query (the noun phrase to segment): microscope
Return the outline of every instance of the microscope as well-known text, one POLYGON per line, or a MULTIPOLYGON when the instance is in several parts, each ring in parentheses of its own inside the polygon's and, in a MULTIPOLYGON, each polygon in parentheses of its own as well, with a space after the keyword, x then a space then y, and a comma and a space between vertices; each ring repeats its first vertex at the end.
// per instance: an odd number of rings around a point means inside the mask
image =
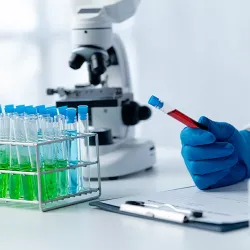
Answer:
MULTIPOLYGON (((73 6, 74 16, 74 24, 72 32, 73 49, 69 62, 69 66, 74 70, 80 69, 84 63, 88 66, 89 84, 85 85, 76 85, 74 89, 68 89, 60 88, 47 90, 47 95, 59 94, 60 100, 56 102, 57 107, 63 106, 76 107, 79 105, 89 105, 89 123, 91 128, 91 132, 97 133, 99 140, 99 149, 101 168, 101 179, 114 179, 152 168, 156 160, 155 148, 154 144, 151 140, 135 138, 135 126, 141 121, 149 119, 151 115, 151 110, 146 106, 141 106, 133 99, 132 86, 128 58, 123 43, 118 35, 112 32, 112 23, 121 23, 134 15, 141 0, 108 0, 104 1, 92 0, 74 0, 73 6)), ((98 175, 96 167, 90 167, 90 178, 95 179, 98 175)), ((95 142, 90 140, 90 146, 94 146, 95 142)))

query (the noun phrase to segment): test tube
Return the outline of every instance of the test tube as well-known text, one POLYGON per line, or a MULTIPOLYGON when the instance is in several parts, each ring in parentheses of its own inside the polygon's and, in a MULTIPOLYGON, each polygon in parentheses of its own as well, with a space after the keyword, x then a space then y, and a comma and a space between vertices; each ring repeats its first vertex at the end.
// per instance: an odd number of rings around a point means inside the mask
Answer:
POLYGON ((157 97, 153 95, 152 95, 149 100, 148 103, 154 107, 169 115, 170 116, 175 119, 182 123, 191 128, 198 128, 202 129, 207 130, 207 127, 200 123, 194 120, 181 112, 177 109, 172 108, 167 102, 162 101, 157 97))
MULTIPOLYGON (((57 187, 57 174, 55 173, 49 173, 42 176, 42 198, 45 202, 47 200, 52 200, 56 198, 58 196, 57 187)), ((48 144, 43 146, 43 170, 47 171, 54 170, 57 168, 56 159, 56 148, 53 142, 52 144, 48 144)), ((55 139, 54 120, 53 116, 54 112, 54 111, 47 108, 47 113, 48 111, 49 116, 45 116, 43 117, 42 128, 42 134, 43 140, 48 141, 52 141, 55 139)))
MULTIPOLYGON (((78 105, 78 130, 80 134, 84 134, 89 132, 88 110, 88 106, 84 105, 80 105, 79 107, 78 105)), ((85 162, 89 163, 90 161, 89 148, 89 137, 85 137, 85 138, 79 140, 79 157, 81 161, 81 163, 85 162)), ((84 168, 80 168, 80 182, 79 184, 81 188, 81 190, 89 190, 90 188, 90 167, 89 165, 84 168)))
MULTIPOLYGON (((74 108, 68 108, 66 111, 66 132, 68 137, 72 137, 77 136, 77 128, 76 113, 76 109, 74 108)), ((75 140, 71 140, 67 141, 67 153, 69 164, 70 166, 74 166, 78 165, 78 146, 76 138, 75 140)), ((79 191, 78 174, 78 169, 70 169, 69 174, 69 190, 70 194, 75 194, 79 191)))
MULTIPOLYGON (((65 116, 61 114, 59 109, 59 116, 56 107, 53 107, 48 110, 53 118, 54 129, 54 133, 55 139, 59 139, 65 136, 65 116)), ((66 144, 65 142, 62 142, 54 144, 55 148, 56 156, 56 165, 58 169, 62 169, 67 167, 67 153, 66 144)), ((63 196, 68 195, 68 187, 69 189, 68 182, 68 170, 64 170, 57 173, 58 194, 59 196, 63 196)), ((65 111, 66 113, 66 108, 65 111)))
MULTIPOLYGON (((24 142, 24 132, 22 138, 18 137, 20 133, 22 127, 20 123, 19 123, 17 119, 19 118, 19 121, 24 122, 23 119, 25 106, 23 105, 17 105, 15 111, 15 117, 12 112, 12 115, 10 120, 11 138, 12 136, 11 141, 17 141, 24 142), (16 130, 19 129, 19 131, 16 130)), ((23 197, 23 195, 22 176, 18 174, 10 174, 9 183, 9 194, 10 198, 14 199, 18 199, 22 197, 23 197)), ((11 152, 10 169, 14 171, 18 171, 22 170, 21 167, 19 159, 19 154, 18 149, 19 151, 19 146, 11 146, 11 152)), ((9 112, 12 110, 8 110, 8 106, 7 108, 7 112, 9 112)))
MULTIPOLYGON (((38 119, 36 109, 32 106, 28 106, 30 107, 26 107, 26 115, 24 118, 24 123, 25 141, 28 142, 33 142, 35 143, 39 141, 38 132, 38 119)), ((24 193, 24 199, 27 200, 33 200, 38 199, 38 195, 37 176, 33 176, 23 175, 22 178, 22 182, 24 193)), ((22 170, 26 172, 36 172, 37 170, 36 151, 35 147, 27 147, 28 155, 28 164, 22 166, 22 170)))
MULTIPOLYGON (((0 107, 0 139, 1 141, 5 141, 9 140, 10 118, 9 120, 9 117, 4 115, 2 109, 1 105, 0 107)), ((8 170, 10 165, 9 158, 9 146, 5 145, 0 145, 0 169, 3 170, 8 170)), ((8 185, 9 174, 0 174, 0 198, 6 198, 7 193, 8 185)))
MULTIPOLYGON (((22 193, 21 186, 21 175, 17 174, 10 174, 9 177, 9 195, 11 199, 18 199, 20 198, 22 193)), ((9 119, 9 136, 8 141, 12 142, 16 141, 15 134, 15 120, 17 116, 13 103, 5 106, 5 112, 7 117, 8 115, 9 119)), ((18 163, 18 157, 17 146, 10 145, 9 148, 9 165, 10 163, 9 169, 13 171, 19 171, 20 167, 18 163)))

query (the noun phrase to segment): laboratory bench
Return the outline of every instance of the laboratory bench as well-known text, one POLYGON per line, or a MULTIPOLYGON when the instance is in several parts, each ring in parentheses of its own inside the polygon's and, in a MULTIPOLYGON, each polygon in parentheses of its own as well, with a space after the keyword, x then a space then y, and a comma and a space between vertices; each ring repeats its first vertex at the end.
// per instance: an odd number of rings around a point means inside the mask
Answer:
MULTIPOLYGON (((250 228, 223 234, 169 224, 147 220, 111 213, 94 208, 85 203, 49 212, 43 213, 35 209, 11 208, 4 206, 0 206, 0 222, 1 226, 0 233, 0 250, 7 250, 21 249, 30 250, 68 250, 72 249, 77 250, 140 250, 164 249, 183 250, 220 250, 225 249, 229 250, 233 249, 246 250, 250 248, 250 228)), ((193 183, 184 165, 179 149, 171 148, 161 148, 157 150, 157 163, 155 167, 150 170, 130 176, 116 180, 102 182, 102 199, 119 197, 123 196, 146 193, 193 185, 193 183)))

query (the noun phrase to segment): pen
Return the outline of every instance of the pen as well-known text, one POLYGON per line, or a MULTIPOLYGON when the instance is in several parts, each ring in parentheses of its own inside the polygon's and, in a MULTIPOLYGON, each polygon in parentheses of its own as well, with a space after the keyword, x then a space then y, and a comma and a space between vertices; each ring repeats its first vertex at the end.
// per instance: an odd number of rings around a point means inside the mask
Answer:
POLYGON ((185 223, 189 221, 187 215, 175 212, 169 212, 169 211, 152 208, 141 206, 126 204, 122 204, 120 207, 120 211, 121 211, 133 214, 140 215, 148 217, 153 218, 170 221, 178 223, 185 223))
MULTIPOLYGON (((186 215, 191 216, 195 218, 201 218, 203 216, 203 212, 202 211, 194 210, 183 209, 177 208, 174 206, 170 204, 160 203, 157 202, 160 205, 150 204, 140 201, 127 201, 126 204, 137 206, 146 207, 156 208, 159 209, 163 207, 167 207, 179 213, 185 214, 186 215)), ((156 202, 152 201, 152 202, 156 203, 156 202)))
POLYGON ((204 125, 194 120, 188 116, 178 110, 173 108, 165 102, 162 101, 157 97, 153 95, 152 95, 149 100, 148 103, 154 107, 158 109, 167 114, 173 118, 184 124, 188 127, 193 128, 199 128, 204 130, 208 130, 208 128, 204 125))

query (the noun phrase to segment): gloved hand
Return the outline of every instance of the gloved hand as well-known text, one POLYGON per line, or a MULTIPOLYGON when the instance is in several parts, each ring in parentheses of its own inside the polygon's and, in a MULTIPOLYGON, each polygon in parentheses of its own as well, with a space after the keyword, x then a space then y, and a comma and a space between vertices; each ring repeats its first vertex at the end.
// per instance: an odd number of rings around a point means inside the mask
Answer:
POLYGON ((243 131, 239 131, 229 124, 222 122, 214 122, 205 117, 201 117, 199 121, 201 123, 208 127, 208 131, 197 129, 186 128, 181 132, 182 152, 183 157, 188 170, 190 173, 194 182, 198 188, 203 190, 205 189, 216 188, 234 184, 250 177, 250 132, 245 130, 243 131))

